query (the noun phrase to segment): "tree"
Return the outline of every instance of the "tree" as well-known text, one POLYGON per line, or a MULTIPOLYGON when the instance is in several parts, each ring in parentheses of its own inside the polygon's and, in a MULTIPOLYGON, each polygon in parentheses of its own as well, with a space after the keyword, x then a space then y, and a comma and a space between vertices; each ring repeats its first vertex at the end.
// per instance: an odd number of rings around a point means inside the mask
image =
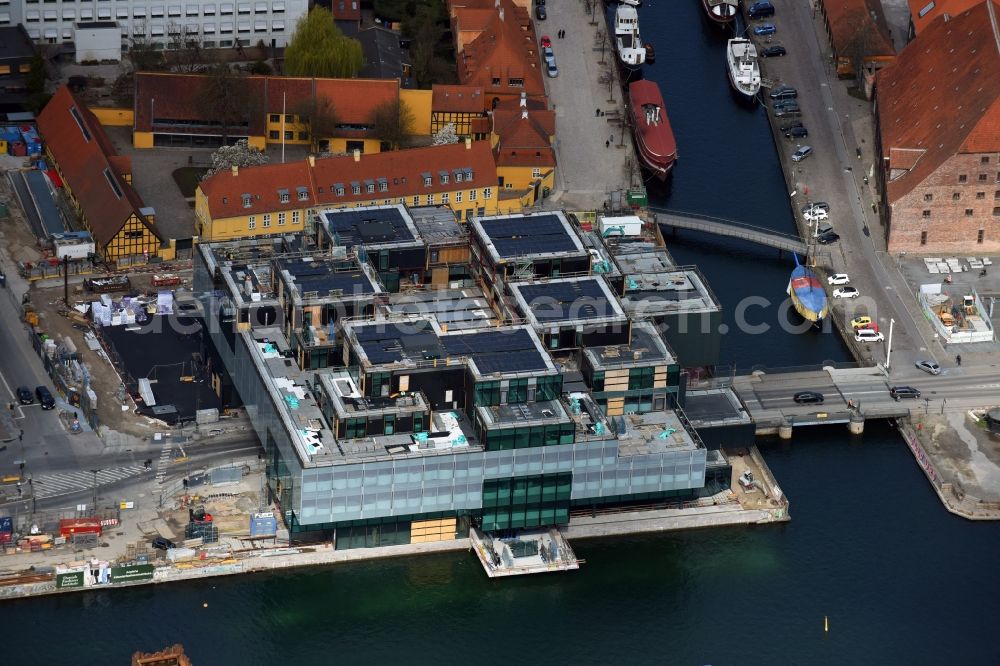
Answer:
POLYGON ((215 60, 213 51, 206 50, 196 30, 191 33, 185 25, 173 23, 169 26, 170 35, 168 48, 162 56, 164 63, 169 70, 182 73, 194 73, 202 70, 203 66, 215 60))
POLYGON ((163 52, 155 48, 153 43, 146 35, 148 31, 144 22, 140 22, 133 31, 133 35, 130 39, 127 57, 132 66, 133 71, 156 71, 163 70, 165 66, 163 52))
POLYGON ((320 140, 329 138, 334 134, 339 123, 335 108, 329 98, 314 95, 309 98, 302 100, 291 108, 292 113, 302 119, 308 126, 308 131, 313 150, 317 149, 320 140))
POLYGON ((273 74, 273 69, 268 63, 263 60, 258 60, 251 64, 249 68, 249 73, 256 75, 269 75, 273 74))
POLYGON ((457 143, 459 140, 454 123, 448 123, 433 135, 432 145, 444 145, 457 143))
POLYGON ((269 159, 266 153, 254 147, 250 147, 247 140, 241 139, 234 144, 221 146, 212 155, 212 166, 203 177, 207 178, 219 172, 224 172, 235 166, 242 168, 266 164, 269 159))
POLYGON ((389 143, 393 151, 413 133, 413 128, 415 121, 413 113, 405 103, 397 99, 381 103, 373 109, 372 131, 380 140, 389 143))
POLYGON ((233 71, 226 63, 217 63, 210 68, 203 81, 197 100, 200 113, 205 117, 219 122, 224 141, 228 138, 231 127, 249 122, 257 113, 257 99, 251 97, 246 81, 246 75, 233 71))
POLYGON ((314 6, 308 14, 300 18, 290 42, 285 49, 285 73, 290 76, 346 78, 354 77, 361 67, 363 60, 360 42, 346 37, 335 25, 330 11, 320 6, 314 6))

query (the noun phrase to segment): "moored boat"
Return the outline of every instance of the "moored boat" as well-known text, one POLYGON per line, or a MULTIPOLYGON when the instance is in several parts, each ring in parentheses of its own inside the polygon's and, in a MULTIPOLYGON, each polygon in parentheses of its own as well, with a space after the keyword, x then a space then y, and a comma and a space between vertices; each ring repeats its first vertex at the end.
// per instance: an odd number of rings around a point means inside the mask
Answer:
POLYGON ((639 31, 638 14, 634 7, 622 4, 616 8, 615 17, 615 43, 619 62, 623 68, 633 71, 637 69, 646 61, 646 50, 642 42, 639 31))
POLYGON ((633 132, 641 161, 659 180, 665 180, 677 158, 676 142, 669 121, 659 86, 653 81, 639 80, 630 83, 628 87, 629 101, 628 105, 633 132))
POLYGON ((736 15, 738 8, 738 0, 702 0, 702 3, 708 17, 713 21, 720 24, 727 24, 733 21, 736 15))
POLYGON ((727 66, 729 78, 735 90, 751 99, 755 99, 761 85, 761 79, 758 58, 755 46, 749 39, 740 38, 728 39, 727 46, 727 66))
POLYGON ((795 256, 796 266, 791 275, 787 290, 796 311, 806 320, 817 323, 827 316, 829 306, 826 291, 821 281, 809 267, 800 264, 797 256, 795 256))

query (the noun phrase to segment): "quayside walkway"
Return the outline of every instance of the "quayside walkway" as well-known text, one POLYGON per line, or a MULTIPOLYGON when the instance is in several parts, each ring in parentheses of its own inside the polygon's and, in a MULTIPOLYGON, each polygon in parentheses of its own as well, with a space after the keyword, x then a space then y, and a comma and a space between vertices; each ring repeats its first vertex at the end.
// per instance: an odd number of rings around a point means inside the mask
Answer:
POLYGON ((798 236, 779 232, 729 219, 717 218, 688 212, 651 208, 659 225, 675 230, 680 229, 702 232, 725 237, 734 238, 784 251, 805 255, 809 248, 798 236))

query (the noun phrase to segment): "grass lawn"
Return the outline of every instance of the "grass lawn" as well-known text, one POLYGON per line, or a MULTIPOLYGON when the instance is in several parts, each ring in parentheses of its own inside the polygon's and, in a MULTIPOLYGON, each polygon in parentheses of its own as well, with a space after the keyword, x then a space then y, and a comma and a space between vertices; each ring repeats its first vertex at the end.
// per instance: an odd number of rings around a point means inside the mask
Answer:
POLYGON ((208 168, 188 166, 176 169, 172 174, 172 177, 185 198, 193 198, 195 195, 195 190, 202 176, 207 172, 208 168))

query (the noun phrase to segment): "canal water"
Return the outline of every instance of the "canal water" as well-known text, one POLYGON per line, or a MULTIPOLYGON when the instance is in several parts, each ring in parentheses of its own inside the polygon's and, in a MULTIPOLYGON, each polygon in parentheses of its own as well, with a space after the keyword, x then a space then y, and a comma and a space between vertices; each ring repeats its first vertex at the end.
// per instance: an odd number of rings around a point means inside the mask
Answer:
MULTIPOLYGON (((659 664, 1000 664, 1000 646, 992 639, 1000 609, 1000 579, 993 570, 1000 544, 1000 526, 963 521, 945 512, 898 436, 886 426, 870 423, 863 438, 850 439, 842 426, 812 429, 789 445, 763 442, 762 452, 791 500, 792 521, 786 525, 708 530, 573 544, 586 563, 578 573, 489 581, 472 555, 459 553, 128 590, 70 595, 0 604, 4 663, 127 664, 132 651, 182 643, 196 666, 229 665, 405 663, 409 664, 614 663, 659 664)), ((659 61, 647 71, 663 88, 681 157, 668 191, 654 192, 655 205, 736 219, 785 231, 793 230, 788 199, 763 111, 739 105, 730 94, 724 68, 723 34, 700 17, 700 2, 647 0, 640 14, 645 37, 655 42, 659 61)), ((848 359, 836 334, 783 332, 778 309, 792 264, 772 251, 688 235, 670 247, 678 261, 699 264, 729 313, 744 298, 758 295, 776 304, 756 317, 774 329, 764 336, 730 332, 722 339, 725 358, 744 368, 751 360, 774 367, 848 359)))

